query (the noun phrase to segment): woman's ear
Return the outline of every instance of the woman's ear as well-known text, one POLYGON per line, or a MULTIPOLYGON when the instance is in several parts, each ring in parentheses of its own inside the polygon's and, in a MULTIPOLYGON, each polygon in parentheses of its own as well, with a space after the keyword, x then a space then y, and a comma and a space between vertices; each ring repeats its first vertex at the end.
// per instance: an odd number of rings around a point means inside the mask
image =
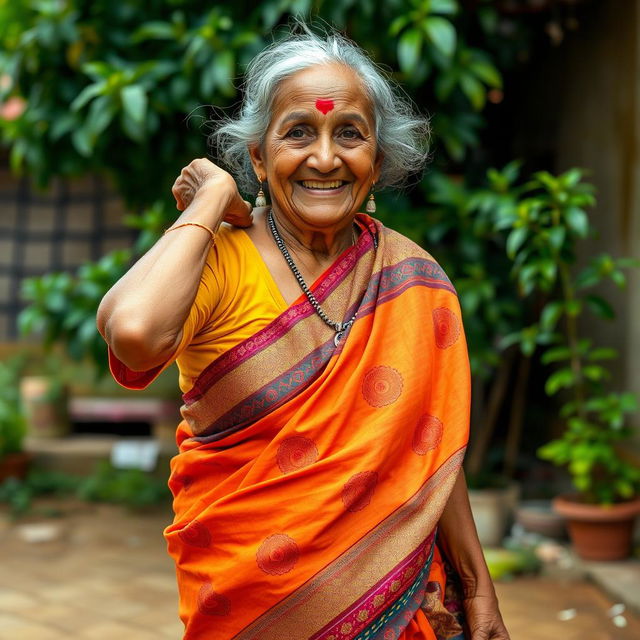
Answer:
POLYGON ((255 173, 259 180, 262 179, 262 181, 266 180, 266 170, 262 155, 262 151, 259 144, 253 144, 248 146, 248 150, 251 163, 255 173))
POLYGON ((378 182, 380 176, 382 165, 384 158, 383 154, 379 151, 373 165, 373 180, 374 184, 378 182))

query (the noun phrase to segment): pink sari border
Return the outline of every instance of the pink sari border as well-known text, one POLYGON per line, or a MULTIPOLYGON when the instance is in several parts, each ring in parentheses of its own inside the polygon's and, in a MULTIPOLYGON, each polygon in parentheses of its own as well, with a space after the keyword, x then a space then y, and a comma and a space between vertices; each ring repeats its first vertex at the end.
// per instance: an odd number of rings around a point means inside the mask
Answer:
POLYGON ((396 602, 409 587, 418 575, 428 556, 435 537, 435 531, 387 575, 383 578, 359 599, 348 609, 318 632, 309 638, 309 640, 326 640, 332 636, 336 637, 351 638, 356 636, 384 611, 380 607, 385 604, 385 610, 396 602), (361 614, 365 611, 369 614, 365 617, 361 614))

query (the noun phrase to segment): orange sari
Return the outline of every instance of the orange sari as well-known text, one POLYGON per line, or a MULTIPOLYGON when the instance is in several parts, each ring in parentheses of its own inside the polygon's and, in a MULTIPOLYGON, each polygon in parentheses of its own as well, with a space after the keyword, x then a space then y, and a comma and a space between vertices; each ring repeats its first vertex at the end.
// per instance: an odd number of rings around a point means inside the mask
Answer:
POLYGON ((224 639, 249 640, 340 640, 459 637, 462 631, 445 596, 447 582, 443 560, 435 543, 436 527, 459 470, 467 443, 470 388, 467 354, 456 293, 441 268, 419 246, 364 215, 357 216, 363 230, 356 245, 346 250, 312 287, 328 316, 350 318, 357 309, 356 321, 336 347, 333 330, 324 324, 303 295, 263 330, 220 356, 205 369, 184 399, 178 435, 179 454, 172 460, 170 486, 174 495, 175 520, 165 531, 169 552, 175 559, 186 640, 224 639))

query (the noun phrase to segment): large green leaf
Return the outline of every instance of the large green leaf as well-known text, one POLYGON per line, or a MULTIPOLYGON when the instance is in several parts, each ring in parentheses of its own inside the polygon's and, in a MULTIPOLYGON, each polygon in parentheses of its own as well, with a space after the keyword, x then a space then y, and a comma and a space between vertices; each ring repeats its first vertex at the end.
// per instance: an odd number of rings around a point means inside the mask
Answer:
POLYGON ((545 390, 548 395, 554 395, 561 389, 571 387, 575 381, 575 374, 569 367, 563 368, 556 371, 550 376, 545 384, 545 390))
POLYGON ((488 85, 495 88, 502 88, 502 78, 497 68, 487 61, 479 60, 474 60, 469 65, 468 69, 479 79, 488 85))
POLYGON ((125 114, 134 122, 141 125, 144 122, 147 111, 148 99, 144 88, 139 84, 134 84, 121 88, 121 96, 122 104, 125 114))
POLYGON ((399 39, 397 49, 398 62, 402 71, 407 74, 412 74, 418 63, 422 51, 423 37, 422 33, 418 29, 412 28, 405 31, 399 39))
POLYGON ((577 207, 569 207, 564 214, 569 228, 580 237, 585 238, 589 232, 589 222, 586 213, 581 209, 577 207))
POLYGON ((506 244, 507 254, 512 260, 520 248, 526 241, 529 232, 526 227, 520 227, 512 230, 508 235, 506 244))
POLYGON ((437 17, 433 16, 426 19, 424 23, 424 31, 430 41, 437 50, 443 55, 449 58, 453 55, 456 47, 457 37, 455 28, 451 22, 445 18, 437 17))
POLYGON ((432 13, 442 14, 447 15, 455 15, 458 11, 458 4, 457 0, 430 0, 430 9, 432 13))
POLYGON ((475 110, 480 111, 484 106, 486 99, 486 91, 484 86, 472 75, 466 73, 461 75, 460 80, 460 87, 473 106, 475 110))

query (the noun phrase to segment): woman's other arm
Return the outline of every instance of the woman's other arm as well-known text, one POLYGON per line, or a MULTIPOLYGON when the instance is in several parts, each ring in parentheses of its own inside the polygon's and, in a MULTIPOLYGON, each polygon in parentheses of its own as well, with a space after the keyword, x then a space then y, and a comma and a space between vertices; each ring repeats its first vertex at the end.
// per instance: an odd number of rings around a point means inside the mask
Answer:
MULTIPOLYGON (((186 226, 165 235, 144 255, 131 268, 107 293, 98 308, 97 327, 118 359, 134 371, 145 371, 166 362, 180 342, 183 327, 196 295, 211 242, 211 235, 197 226, 186 226)), ((242 199, 231 176, 206 159, 196 159, 183 169, 172 189, 178 208, 182 213, 172 226, 192 222, 217 230, 223 220, 238 226, 251 226, 251 205, 242 199)))
POLYGON ((509 635, 502 620, 495 591, 484 557, 477 533, 470 506, 467 487, 464 472, 461 470, 440 520, 438 543, 455 569, 462 582, 465 616, 470 635, 468 640, 509 640, 509 635))

